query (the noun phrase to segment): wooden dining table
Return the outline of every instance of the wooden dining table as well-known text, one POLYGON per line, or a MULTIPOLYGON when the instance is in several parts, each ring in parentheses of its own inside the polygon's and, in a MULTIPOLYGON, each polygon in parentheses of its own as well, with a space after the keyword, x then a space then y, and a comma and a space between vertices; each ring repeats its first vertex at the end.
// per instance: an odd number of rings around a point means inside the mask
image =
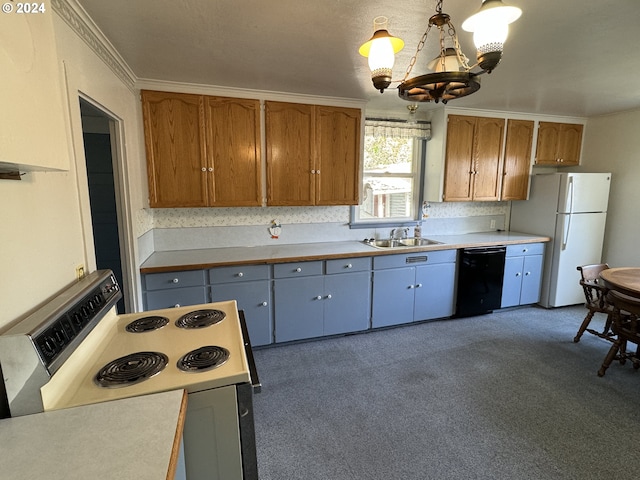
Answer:
POLYGON ((611 268, 603 270, 600 275, 604 282, 605 286, 611 290, 615 290, 627 295, 640 298, 640 267, 620 267, 618 268, 611 268))

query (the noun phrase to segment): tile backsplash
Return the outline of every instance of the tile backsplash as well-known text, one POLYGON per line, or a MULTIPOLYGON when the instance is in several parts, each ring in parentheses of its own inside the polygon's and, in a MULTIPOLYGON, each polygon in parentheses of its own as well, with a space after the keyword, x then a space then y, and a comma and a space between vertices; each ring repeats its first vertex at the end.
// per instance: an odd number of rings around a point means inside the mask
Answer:
MULTIPOLYGON (((209 248, 233 246, 250 246, 299 243, 356 240, 373 237, 383 238, 389 235, 390 228, 349 229, 349 207, 264 207, 169 209, 145 209, 136 216, 140 251, 145 259, 153 251, 209 248), (282 226, 282 231, 278 239, 271 238, 268 228, 275 218, 282 226)), ((422 221, 423 236, 471 233, 506 228, 509 206, 509 202, 457 202, 453 203, 431 203, 427 209, 428 217, 422 221)))

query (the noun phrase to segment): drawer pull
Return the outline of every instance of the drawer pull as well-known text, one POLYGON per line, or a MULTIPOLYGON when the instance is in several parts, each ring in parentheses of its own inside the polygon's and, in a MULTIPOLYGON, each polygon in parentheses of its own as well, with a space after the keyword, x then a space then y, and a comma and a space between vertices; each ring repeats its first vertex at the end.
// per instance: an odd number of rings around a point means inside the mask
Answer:
POLYGON ((346 265, 347 270, 348 269, 350 269, 354 266, 350 263, 346 265))
POLYGON ((330 295, 329 293, 326 297, 327 299, 331 299, 332 297, 331 293, 330 295))
POLYGON ((299 267, 297 268, 296 268, 295 272, 299 273, 300 272, 303 270, 299 267))
POLYGON ((182 305, 179 304, 176 304, 175 303, 174 308, 178 308, 182 305))
POLYGON ((320 296, 315 297, 317 301, 318 300, 321 300, 322 298, 322 296, 318 295, 320 296))
POLYGON ((237 275, 238 277, 242 277, 244 276, 243 272, 239 272, 237 275))
POLYGON ((172 281, 172 283, 176 284, 179 283, 179 279, 177 278, 173 278, 172 281))

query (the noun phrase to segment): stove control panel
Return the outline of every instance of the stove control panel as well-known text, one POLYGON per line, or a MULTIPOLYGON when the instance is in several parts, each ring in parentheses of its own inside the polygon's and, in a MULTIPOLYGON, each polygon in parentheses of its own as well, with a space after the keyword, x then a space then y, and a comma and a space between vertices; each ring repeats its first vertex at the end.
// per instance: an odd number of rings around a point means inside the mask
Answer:
POLYGON ((62 357, 66 358, 73 352, 66 349, 72 349, 80 343, 96 325, 109 309, 115 305, 122 295, 118 284, 114 276, 110 274, 82 296, 77 298, 67 306, 61 314, 55 318, 50 319, 45 328, 39 333, 32 337, 33 344, 38 353, 43 364, 52 375, 62 362, 62 357))

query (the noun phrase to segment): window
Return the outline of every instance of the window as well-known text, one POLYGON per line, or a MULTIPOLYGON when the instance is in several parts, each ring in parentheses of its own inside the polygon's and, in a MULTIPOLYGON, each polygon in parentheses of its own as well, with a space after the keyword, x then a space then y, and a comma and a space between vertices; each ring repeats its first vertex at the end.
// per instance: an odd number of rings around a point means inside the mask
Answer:
POLYGON ((424 148, 430 129, 428 123, 411 124, 403 121, 375 121, 367 119, 365 123, 363 183, 362 188, 362 201, 360 205, 352 208, 351 225, 399 223, 417 220, 420 190, 420 173, 424 148))

